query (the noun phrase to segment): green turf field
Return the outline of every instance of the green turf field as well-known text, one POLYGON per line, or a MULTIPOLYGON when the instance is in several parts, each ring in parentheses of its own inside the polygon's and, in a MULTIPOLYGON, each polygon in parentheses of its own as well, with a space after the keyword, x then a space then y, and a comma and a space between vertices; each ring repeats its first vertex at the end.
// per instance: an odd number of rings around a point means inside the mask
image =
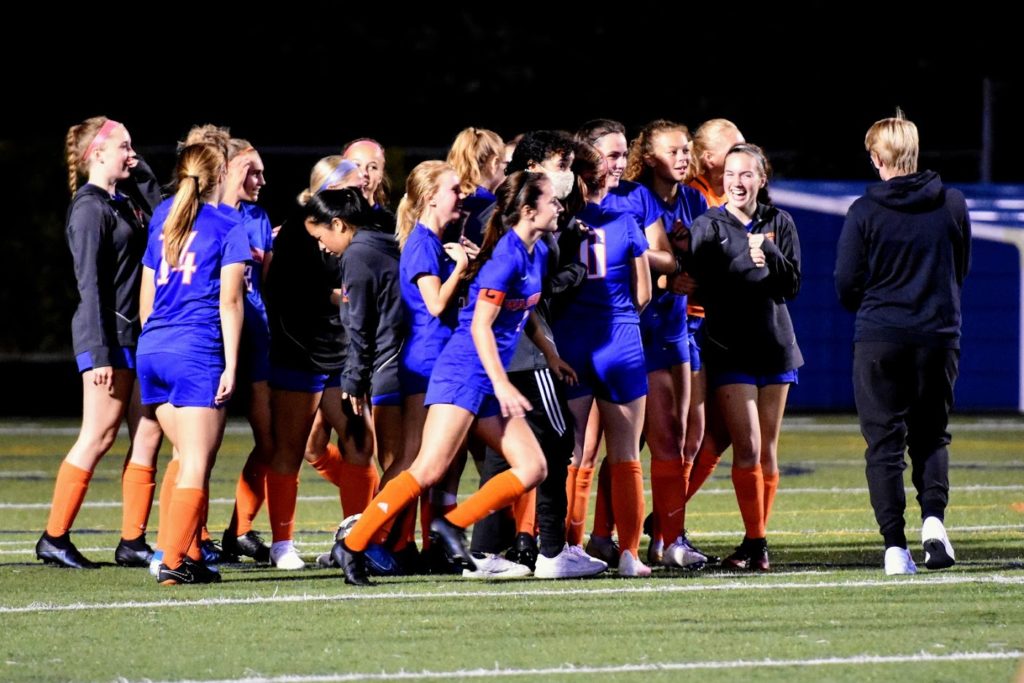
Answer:
MULTIPOLYGON (((143 570, 122 569, 111 564, 120 529, 120 467, 123 439, 97 471, 74 531, 75 542, 89 559, 111 562, 100 571, 84 572, 42 567, 31 552, 45 522, 56 469, 76 434, 75 423, 0 422, 0 680, 277 680, 294 682, 506 678, 549 681, 615 680, 874 681, 1013 681, 1024 650, 1024 420, 958 420, 953 428, 951 505, 946 518, 959 563, 949 571, 886 578, 864 481, 861 439, 850 417, 787 420, 779 453, 784 472, 768 535, 774 571, 768 574, 656 572, 650 580, 624 580, 476 582, 455 578, 421 577, 382 580, 376 588, 357 590, 344 585, 337 571, 314 569, 288 573, 246 564, 224 567, 222 585, 161 587, 143 570)), ((703 548, 724 556, 740 539, 743 531, 726 467, 721 467, 686 512, 692 540, 703 548)), ((336 490, 308 467, 302 472, 296 542, 308 561, 329 548, 340 511, 336 490)), ((230 514, 235 478, 251 442, 240 424, 232 424, 211 482, 210 526, 217 538, 230 514)), ((907 521, 912 553, 923 562, 913 507, 907 521)), ((476 473, 464 477, 463 493, 475 488, 476 473)), ((256 528, 268 528, 264 512, 256 528)))

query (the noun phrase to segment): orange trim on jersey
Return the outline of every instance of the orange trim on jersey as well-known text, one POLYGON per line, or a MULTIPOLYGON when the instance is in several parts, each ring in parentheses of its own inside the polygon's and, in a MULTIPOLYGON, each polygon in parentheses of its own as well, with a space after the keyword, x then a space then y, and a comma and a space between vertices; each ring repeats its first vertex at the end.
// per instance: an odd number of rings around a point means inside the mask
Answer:
POLYGON ((479 292, 478 299, 499 307, 503 304, 506 293, 499 290, 485 288, 481 288, 479 292))
POLYGON ((687 184, 691 187, 697 190, 702 194, 710 208, 722 206, 726 203, 726 195, 719 196, 715 194, 707 180, 702 176, 697 176, 692 179, 687 184))

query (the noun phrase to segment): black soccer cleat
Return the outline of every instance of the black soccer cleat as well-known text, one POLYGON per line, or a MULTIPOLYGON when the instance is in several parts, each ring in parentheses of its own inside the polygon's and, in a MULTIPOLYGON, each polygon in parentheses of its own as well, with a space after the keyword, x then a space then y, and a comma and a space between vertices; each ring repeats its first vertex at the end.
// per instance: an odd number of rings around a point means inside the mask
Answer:
POLYGON ((100 566, 90 561, 82 555, 71 541, 68 532, 58 537, 51 536, 44 531, 36 545, 35 550, 36 556, 46 564, 50 564, 62 567, 80 569, 96 569, 100 566))
POLYGON ((770 570, 770 565, 766 539, 751 539, 745 538, 732 554, 722 560, 721 564, 722 568, 766 572, 770 570))
POLYGON ((366 564, 365 553, 350 550, 345 544, 344 540, 337 540, 330 553, 333 563, 342 569, 345 583, 357 586, 370 586, 374 585, 369 579, 366 564))
POLYGON ((536 537, 528 533, 522 532, 517 534, 513 547, 506 554, 504 559, 529 567, 531 571, 535 569, 538 552, 536 537))
POLYGON ((270 564, 270 549, 256 531, 252 530, 241 536, 235 536, 229 528, 224 533, 222 541, 222 554, 237 557, 243 556, 252 558, 256 563, 270 564))
POLYGON ((443 517, 432 519, 430 527, 430 537, 433 543, 438 543, 451 563, 471 571, 476 571, 476 566, 466 546, 465 533, 464 529, 456 526, 443 517))
POLYGON ((170 568, 165 564, 161 564, 156 579, 162 585, 192 585, 218 583, 222 580, 219 572, 210 568, 204 564, 185 557, 177 568, 170 568))
POLYGON ((153 555, 154 551, 147 543, 143 534, 137 538, 132 540, 121 539, 114 553, 114 558, 117 565, 125 567, 148 567, 153 555))

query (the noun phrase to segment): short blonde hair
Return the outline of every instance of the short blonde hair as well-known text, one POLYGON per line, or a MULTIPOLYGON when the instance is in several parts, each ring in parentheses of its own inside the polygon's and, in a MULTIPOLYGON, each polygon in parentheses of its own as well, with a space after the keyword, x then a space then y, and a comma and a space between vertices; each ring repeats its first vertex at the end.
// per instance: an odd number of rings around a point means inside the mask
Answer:
POLYGON ((876 155, 883 164, 900 174, 909 174, 917 172, 919 151, 919 137, 916 125, 905 118, 902 110, 897 110, 896 116, 877 121, 869 129, 865 137, 865 149, 871 154, 876 155))

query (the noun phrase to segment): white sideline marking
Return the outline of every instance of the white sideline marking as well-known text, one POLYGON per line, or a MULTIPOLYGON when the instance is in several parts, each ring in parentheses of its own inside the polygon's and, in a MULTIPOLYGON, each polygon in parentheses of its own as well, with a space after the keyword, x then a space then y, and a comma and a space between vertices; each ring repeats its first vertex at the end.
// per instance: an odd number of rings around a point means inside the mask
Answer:
POLYGON ((451 591, 412 593, 404 591, 375 593, 358 590, 340 594, 254 596, 243 598, 206 598, 193 600, 131 601, 108 603, 82 603, 62 604, 37 602, 26 606, 0 606, 0 614, 12 614, 63 611, 84 611, 222 606, 280 603, 334 602, 392 600, 416 600, 501 598, 591 596, 621 594, 654 594, 710 591, 817 590, 825 588, 864 588, 918 585, 923 586, 979 584, 1024 585, 1024 576, 976 576, 944 575, 946 576, 898 577, 882 580, 867 580, 793 583, 781 582, 770 583, 731 581, 723 583, 707 583, 680 585, 657 585, 663 582, 610 588, 579 588, 506 591, 482 590, 451 591))
POLYGON ((1003 660, 1019 659, 1024 653, 1017 651, 1001 652, 960 652, 945 654, 932 654, 927 652, 899 655, 878 655, 866 654, 849 657, 836 657, 801 659, 762 659, 689 662, 631 663, 616 665, 578 667, 570 665, 532 669, 514 668, 469 669, 450 671, 410 671, 308 675, 289 674, 269 677, 262 676, 231 679, 187 679, 172 683, 254 683, 261 680, 270 683, 346 683, 352 681, 430 680, 440 679, 447 680, 466 678, 523 677, 633 673, 653 673, 669 671, 838 666, 855 666, 889 664, 1003 660))
MULTIPOLYGON (((777 494, 823 494, 866 495, 869 490, 865 487, 860 488, 820 487, 808 487, 784 488, 778 490, 777 494)), ((1024 485, 979 485, 954 486, 952 490, 954 494, 958 492, 977 492, 1024 491, 1024 485)), ((23 503, 0 503, 0 509, 21 510, 50 509, 51 502, 23 503)), ((87 501, 82 504, 83 509, 121 508, 122 501, 87 501)), ((297 500, 301 502, 325 502, 338 500, 338 495, 325 495, 299 496, 297 500)), ((735 495, 733 488, 702 488, 699 495, 735 495)), ((217 498, 208 500, 210 504, 221 505, 234 505, 234 498, 217 498)), ((459 494, 459 500, 467 498, 472 494, 459 494)), ((916 493, 914 489, 908 487, 907 493, 916 493)), ((645 489, 644 494, 650 497, 651 491, 645 489)), ((159 501, 154 501, 153 506, 159 506, 159 501)))

